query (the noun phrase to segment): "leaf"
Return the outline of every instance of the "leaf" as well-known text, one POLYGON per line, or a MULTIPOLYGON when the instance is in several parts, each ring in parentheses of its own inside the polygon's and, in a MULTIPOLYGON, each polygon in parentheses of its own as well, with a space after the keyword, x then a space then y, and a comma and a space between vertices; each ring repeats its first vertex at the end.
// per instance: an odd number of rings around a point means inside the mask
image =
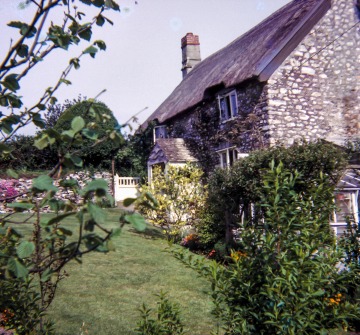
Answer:
POLYGON ((97 48, 93 46, 90 46, 84 50, 83 53, 84 54, 90 54, 91 57, 94 58, 96 53, 98 52, 98 49, 97 48))
POLYGON ((105 7, 110 8, 117 11, 120 11, 120 7, 119 6, 115 1, 111 0, 105 0, 105 7))
POLYGON ((41 282, 46 282, 51 278, 53 271, 49 268, 45 270, 41 275, 41 282))
POLYGON ((76 133, 80 131, 84 128, 85 124, 85 123, 84 119, 80 116, 77 116, 72 120, 71 125, 72 130, 76 133))
POLYGON ((106 193, 108 189, 108 185, 106 180, 102 179, 97 179, 90 181, 84 188, 82 192, 83 194, 84 195, 85 195, 90 192, 94 192, 100 190, 104 191, 106 193))
POLYGON ((61 180, 59 184, 60 184, 60 186, 67 188, 69 187, 74 188, 72 187, 78 188, 79 186, 78 181, 75 179, 71 178, 69 179, 61 180))
POLYGON ((96 18, 96 24, 99 26, 103 26, 104 22, 105 24, 105 20, 104 18, 100 13, 96 18))
POLYGON ((75 69, 79 69, 80 67, 80 62, 79 58, 74 58, 70 60, 69 63, 73 65, 75 69))
POLYGON ((98 46, 100 50, 106 50, 106 45, 104 41, 100 40, 96 40, 94 43, 94 45, 97 45, 98 46))
POLYGON ((122 229, 120 228, 116 228, 115 230, 114 228, 111 234, 111 237, 117 237, 121 235, 122 231, 122 229))
POLYGON ((26 241, 22 241, 18 247, 16 248, 16 252, 19 258, 21 258, 21 259, 29 257, 35 250, 35 246, 33 242, 26 241))
POLYGON ((85 128, 82 131, 82 135, 89 139, 94 140, 96 140, 98 137, 98 133, 95 131, 91 129, 85 128))
POLYGON ((133 213, 135 214, 129 214, 124 216, 124 218, 128 223, 132 224, 135 229, 139 231, 144 231, 146 228, 146 222, 143 216, 137 213, 133 213))
POLYGON ((106 212, 102 209, 96 205, 92 203, 88 203, 87 207, 90 215, 95 222, 100 225, 104 224, 106 219, 106 212))
POLYGON ((68 212, 66 213, 65 213, 58 215, 55 217, 49 219, 47 218, 42 220, 41 223, 42 226, 48 226, 59 223, 60 222, 66 218, 70 216, 72 216, 76 214, 76 212, 68 212))
MULTIPOLYGON (((40 114, 38 113, 33 113, 32 116, 32 120, 34 124, 38 127, 42 129, 45 127, 45 121, 42 119, 40 114)), ((41 110, 44 110, 45 108, 45 106, 44 105, 40 105, 36 106, 41 110), (44 109, 41 109, 42 107, 43 106, 44 109)))
POLYGON ((6 154, 10 153, 13 149, 9 146, 3 143, 0 143, 0 155, 6 154))
POLYGON ((74 138, 75 134, 73 130, 66 130, 62 132, 61 135, 62 136, 64 140, 72 140, 70 139, 74 138))
POLYGON ((22 58, 26 58, 28 55, 28 49, 29 49, 28 45, 24 44, 20 44, 22 45, 18 46, 17 50, 17 54, 22 58))
POLYGON ((82 28, 81 27, 78 33, 79 37, 85 40, 89 41, 91 40, 92 32, 91 26, 86 27, 89 24, 86 24, 85 27, 82 28))
POLYGON ((17 96, 11 93, 7 95, 7 99, 11 106, 15 108, 20 108, 22 106, 22 102, 20 98, 17 96))
POLYGON ((8 269, 18 278, 22 278, 27 276, 29 271, 28 270, 19 260, 13 257, 10 257, 8 261, 8 269))
POLYGON ((49 146, 50 142, 50 139, 48 135, 44 133, 43 133, 40 138, 35 138, 34 141, 34 146, 40 150, 42 150, 48 146, 49 146))
POLYGON ((58 81, 61 83, 63 83, 67 85, 71 85, 72 84, 71 81, 70 81, 66 79, 63 78, 58 81))
POLYGON ((18 75, 19 74, 10 74, 5 77, 3 81, 1 81, 1 84, 10 90, 14 92, 16 92, 20 87, 20 86, 17 79, 18 75))
POLYGON ((74 165, 74 166, 78 167, 82 167, 83 166, 83 162, 81 158, 78 156, 70 154, 68 154, 67 153, 66 158, 69 158, 74 165))
POLYGON ((36 34, 37 30, 35 27, 31 27, 26 23, 25 23, 18 21, 12 21, 6 25, 12 27, 17 28, 20 30, 20 34, 26 37, 27 38, 31 38, 36 34))
POLYGON ((13 208, 16 212, 20 212, 34 208, 34 205, 30 203, 22 202, 13 202, 7 205, 8 208, 13 208))
POLYGON ((70 230, 63 227, 58 228, 56 229, 56 233, 61 236, 63 235, 68 236, 72 236, 73 234, 74 233, 70 230))
POLYGON ((126 198, 125 200, 124 198, 123 204, 126 208, 127 207, 133 204, 137 199, 135 198, 126 198))
POLYGON ((46 175, 42 175, 32 180, 32 189, 38 190, 41 191, 57 191, 58 189, 57 187, 53 185, 53 179, 46 175))

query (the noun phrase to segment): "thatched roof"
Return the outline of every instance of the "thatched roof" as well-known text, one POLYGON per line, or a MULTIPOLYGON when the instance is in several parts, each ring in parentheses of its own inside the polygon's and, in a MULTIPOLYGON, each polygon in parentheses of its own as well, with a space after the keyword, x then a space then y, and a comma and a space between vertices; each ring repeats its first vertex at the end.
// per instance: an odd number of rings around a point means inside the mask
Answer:
POLYGON ((185 144, 184 139, 180 138, 160 138, 156 140, 156 143, 149 157, 148 164, 152 165, 160 163, 180 163, 193 162, 198 161, 193 156, 185 144))
POLYGON ((254 78, 262 82, 268 80, 271 75, 282 63, 323 16, 331 6, 331 0, 294 0, 280 9, 249 31, 225 47, 199 63, 182 81, 171 94, 149 118, 144 125, 150 121, 157 119, 161 123, 195 106, 205 99, 211 98, 211 89, 218 87, 228 88, 254 78))

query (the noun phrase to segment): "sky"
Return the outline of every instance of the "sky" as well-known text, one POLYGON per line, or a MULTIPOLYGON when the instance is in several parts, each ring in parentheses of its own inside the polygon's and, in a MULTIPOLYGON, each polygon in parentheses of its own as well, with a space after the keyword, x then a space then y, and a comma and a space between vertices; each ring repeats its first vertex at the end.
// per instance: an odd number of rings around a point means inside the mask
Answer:
MULTIPOLYGON (((284 0, 117 0, 122 12, 109 12, 104 14, 113 21, 114 25, 106 24, 100 29, 94 29, 93 40, 103 39, 107 46, 106 52, 99 52, 95 58, 87 57, 81 59, 81 66, 79 70, 73 70, 68 77, 72 85, 63 85, 55 95, 60 103, 75 98, 80 94, 89 98, 97 96, 102 90, 107 89, 98 99, 108 105, 121 125, 134 115, 142 111, 138 116, 139 122, 143 122, 167 97, 182 80, 181 65, 181 52, 180 39, 189 32, 199 35, 202 60, 225 46, 260 22, 272 13, 290 1, 284 0)), ((55 84, 62 71, 67 65, 70 58, 79 54, 87 46, 83 43, 67 52, 59 49, 37 67, 22 81, 20 94, 27 106, 37 101, 46 88, 55 84)), ((0 0, 0 59, 2 59, 9 45, 10 38, 18 38, 18 30, 5 25, 10 21, 28 21, 34 9, 32 4, 21 10, 19 4, 25 0, 0 0)), ((58 8, 49 21, 60 23, 62 10, 58 8)), ((29 127, 22 132, 29 135, 35 132, 35 127, 29 127)), ((95 15, 85 6, 88 21, 95 15)))

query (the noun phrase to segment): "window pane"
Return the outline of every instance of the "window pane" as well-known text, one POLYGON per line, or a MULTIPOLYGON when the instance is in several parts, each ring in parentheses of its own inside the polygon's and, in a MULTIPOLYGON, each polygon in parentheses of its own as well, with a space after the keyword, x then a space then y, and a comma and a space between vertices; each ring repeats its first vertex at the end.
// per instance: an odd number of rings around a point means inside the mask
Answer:
POLYGON ((353 208, 351 198, 351 193, 337 193, 335 196, 335 202, 337 209, 336 215, 337 219, 337 222, 341 222, 345 221, 345 217, 355 213, 353 213, 353 208))
POLYGON ((220 114, 221 120, 226 120, 226 107, 225 100, 226 99, 222 98, 220 100, 220 114))
POLYGON ((229 165, 232 166, 233 166, 234 160, 234 150, 230 149, 229 152, 229 165))
POLYGON ((222 167, 225 168, 226 168, 228 163, 227 160, 227 156, 226 152, 221 154, 222 160, 222 167))
POLYGON ((231 109, 232 115, 233 117, 237 115, 238 114, 237 111, 237 97, 235 93, 233 93, 230 95, 231 103, 231 109))

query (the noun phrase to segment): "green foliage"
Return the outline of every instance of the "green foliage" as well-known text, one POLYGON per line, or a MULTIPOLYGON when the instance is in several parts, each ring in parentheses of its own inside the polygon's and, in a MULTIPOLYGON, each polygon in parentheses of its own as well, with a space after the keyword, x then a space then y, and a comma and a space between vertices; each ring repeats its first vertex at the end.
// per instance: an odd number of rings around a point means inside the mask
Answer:
MULTIPOLYGON (((55 185, 53 177, 61 178, 63 167, 74 169, 83 166, 83 157, 86 164, 95 166, 104 158, 112 157, 123 140, 120 131, 120 127, 106 106, 93 99, 81 102, 69 108, 57 121, 59 128, 51 128, 51 122, 46 122, 43 118, 47 105, 54 105, 57 100, 54 94, 62 84, 71 85, 67 77, 72 69, 79 69, 81 59, 88 55, 94 58, 97 52, 106 49, 105 42, 98 40, 87 44, 84 50, 78 56, 71 59, 57 82, 46 90, 33 106, 23 106, 22 96, 18 95, 23 78, 57 49, 69 50, 72 45, 78 45, 81 40, 86 43, 92 39, 92 28, 95 24, 101 27, 105 22, 112 23, 104 14, 105 10, 121 10, 114 0, 77 1, 45 0, 32 4, 33 14, 30 23, 14 21, 7 24, 18 31, 19 37, 11 42, 0 66, 0 148, 1 164, 14 168, 19 167, 10 160, 20 159, 21 168, 33 167, 40 168, 44 166, 41 162, 54 163, 53 168, 48 176, 42 175, 33 180, 32 187, 18 200, 7 205, 10 212, 0 217, 0 313, 6 316, 5 328, 10 329, 19 334, 49 334, 53 332, 44 319, 48 307, 53 300, 60 280, 64 278, 64 266, 73 259, 81 262, 82 255, 93 251, 104 252, 114 249, 110 238, 115 233, 106 226, 106 216, 101 207, 104 202, 112 201, 105 181, 97 180, 89 182, 82 191, 75 181, 59 179, 55 185), (13 138, 18 130, 30 123, 44 130, 34 139, 27 137, 13 138), (22 237, 11 225, 32 222, 32 233, 30 237, 22 237), (72 195, 71 199, 59 200, 59 185, 68 189, 72 195), (85 6, 95 7, 92 13, 95 17, 85 22, 86 14, 80 10, 85 6), (76 219, 77 223, 73 230, 64 227, 64 220, 70 217, 76 219), (62 6, 63 16, 58 23, 52 13, 56 7, 62 6), (17 212, 24 212, 28 215, 18 222, 15 218, 17 212), (51 217, 44 215, 45 208, 54 212, 51 217), (88 150, 82 153, 83 146, 88 150), (46 21, 51 16, 52 22, 46 21), (78 206, 76 200, 81 200, 78 206), (50 148, 57 148, 53 152, 50 148)), ((128 213, 127 220, 138 227, 142 226, 139 217, 128 213)), ((14 197, 2 199, 9 203, 14 197)), ((102 164, 109 166, 109 161, 102 164)))
POLYGON ((153 130, 155 123, 153 122, 148 125, 146 129, 139 128, 133 135, 128 135, 126 138, 126 143, 122 146, 122 150, 119 150, 116 155, 115 168, 117 172, 120 176, 139 176, 144 182, 147 178, 147 161, 153 146, 153 130))
POLYGON ((347 319, 360 317, 359 306, 350 301, 347 296, 349 285, 355 279, 349 271, 340 271, 337 267, 343 256, 341 251, 337 250, 328 222, 329 214, 334 210, 333 199, 333 187, 326 176, 322 174, 303 190, 303 184, 307 179, 297 172, 292 173, 280 163, 263 174, 264 189, 261 201, 265 216, 257 221, 241 223, 240 249, 232 252, 227 267, 214 262, 210 264, 193 260, 182 253, 176 253, 178 257, 207 277, 212 285, 212 295, 215 306, 215 314, 221 321, 225 334, 329 334, 329 331, 347 327, 347 319))
MULTIPOLYGON (((123 144, 123 138, 119 132, 120 128, 116 119, 106 105, 100 102, 86 101, 86 100, 74 104, 62 113, 53 128, 60 136, 72 139, 72 146, 78 153, 86 167, 93 167, 97 168, 110 169, 112 160, 119 148, 119 144, 123 144), (117 141, 102 141, 100 140, 113 135, 117 137, 117 141), (96 146, 92 145, 98 141, 96 146)), ((61 153, 67 150, 69 140, 64 143, 59 143, 57 150, 61 153)))
POLYGON ((180 240, 181 232, 181 228, 187 225, 196 226, 199 212, 204 203, 206 194, 205 189, 201 182, 203 172, 194 165, 189 164, 182 167, 169 166, 166 172, 163 172, 160 167, 154 168, 151 184, 142 188, 142 194, 136 207, 146 216, 147 220, 153 224, 161 226, 165 231, 168 239, 180 240), (154 206, 145 206, 141 203, 143 198, 149 198, 149 194, 154 194, 156 201, 152 201, 154 206))
POLYGON ((9 144, 12 150, 10 154, 6 156, 0 156, 0 169, 4 171, 9 168, 17 170, 27 170, 31 171, 40 170, 50 170, 56 163, 58 158, 55 151, 51 148, 48 147, 43 150, 40 150, 34 146, 34 137, 27 135, 19 135, 13 137, 9 144))
POLYGON ((165 293, 162 292, 157 296, 159 299, 157 303, 157 308, 155 318, 151 316, 152 310, 145 305, 145 304, 139 309, 140 313, 141 319, 138 323, 136 330, 137 334, 142 335, 175 335, 184 334, 183 329, 183 325, 180 316, 179 305, 170 301, 165 293))
MULTIPOLYGON (((354 218, 348 217, 347 220, 347 229, 345 233, 339 238, 338 244, 341 248, 345 254, 345 262, 347 270, 353 275, 353 280, 348 284, 347 297, 352 303, 360 302, 360 229, 359 224, 355 222, 354 218)), ((353 319, 351 318, 347 321, 353 326, 356 331, 360 331, 360 323, 359 319, 353 319)))
POLYGON ((331 184, 335 186, 347 164, 347 155, 335 145, 321 141, 308 143, 304 142, 296 143, 292 146, 287 148, 281 146, 252 152, 249 156, 238 161, 228 170, 219 169, 214 172, 209 181, 209 196, 204 210, 205 216, 199 226, 199 233, 201 241, 210 247, 220 239, 225 239, 228 244, 232 241, 231 231, 236 228, 242 216, 251 221, 263 215, 263 208, 258 206, 264 193, 262 177, 272 160, 277 164, 281 161, 286 169, 293 173, 297 170, 302 176, 302 183, 295 184, 296 192, 304 192, 312 188, 320 173, 327 177, 331 184))

